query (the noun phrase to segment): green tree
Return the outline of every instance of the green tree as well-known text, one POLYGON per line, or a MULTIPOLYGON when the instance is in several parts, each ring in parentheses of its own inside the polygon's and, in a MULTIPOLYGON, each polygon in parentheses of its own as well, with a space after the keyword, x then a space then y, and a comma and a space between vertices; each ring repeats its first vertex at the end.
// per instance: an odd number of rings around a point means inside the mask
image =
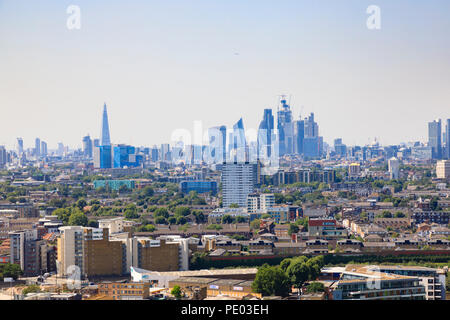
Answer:
POLYGON ((53 214, 57 216, 59 220, 60 220, 65 224, 67 224, 69 220, 71 214, 71 210, 68 208, 59 208, 55 210, 54 209, 53 214))
POLYGON ((79 211, 75 211, 73 212, 72 212, 69 218, 68 223, 71 226, 87 226, 88 222, 88 218, 87 217, 83 212, 79 211))
POLYGON ((392 213, 389 211, 386 210, 382 212, 382 217, 385 218, 392 218, 392 213))
POLYGON ((265 296, 275 295, 278 296, 287 296, 290 292, 290 283, 289 279, 285 273, 280 267, 276 266, 270 266, 266 264, 261 267, 258 270, 252 285, 252 289, 256 291, 254 292, 260 293, 265 296))
POLYGON ((39 285, 32 284, 34 285, 30 285, 23 289, 22 292, 23 295, 27 295, 29 293, 36 293, 41 291, 41 290, 39 285))
POLYGON ((88 227, 97 228, 99 227, 99 224, 97 220, 89 220, 87 225, 88 227))
POLYGON ((297 224, 299 226, 303 226, 303 231, 308 231, 309 218, 307 217, 302 217, 304 218, 300 218, 294 223, 297 224))
POLYGON ((233 204, 230 204, 229 208, 239 208, 239 205, 235 203, 231 203, 233 204))
POLYGON ((191 209, 188 207, 176 207, 175 212, 174 210, 174 215, 177 216, 187 216, 191 214, 191 209))
POLYGON ((221 224, 229 224, 233 223, 233 218, 229 215, 224 215, 222 218, 221 222, 223 223, 221 224))
POLYGON ((167 221, 165 217, 161 216, 157 216, 155 219, 155 223, 158 224, 167 224, 167 221))
POLYGON ((222 226, 215 224, 211 224, 207 226, 207 229, 212 230, 216 230, 218 231, 222 229, 222 226))
POLYGON ((292 224, 289 225, 288 233, 290 237, 293 234, 295 234, 299 232, 299 228, 298 225, 292 224))
POLYGON ((152 197, 154 195, 154 191, 152 187, 148 186, 147 186, 143 188, 141 192, 141 195, 146 198, 148 197, 152 197))
POLYGON ((403 212, 399 211, 395 213, 394 217, 397 218, 404 218, 405 216, 405 214, 403 212))
POLYGON ((175 285, 171 291, 171 294, 177 299, 181 299, 182 297, 182 291, 180 287, 181 286, 175 285))
POLYGON ((87 204, 86 200, 85 200, 81 198, 82 199, 77 200, 76 205, 77 208, 78 206, 78 209, 83 210, 83 209, 87 204))
POLYGON ((292 261, 292 258, 285 258, 287 259, 283 259, 280 264, 280 267, 285 273, 286 271, 290 265, 292 261))
POLYGON ((309 284, 307 288, 307 292, 310 293, 323 292, 325 291, 324 284, 320 282, 313 282, 309 284))
POLYGON ((300 288, 301 288, 305 281, 306 282, 309 278, 309 274, 310 270, 309 267, 303 259, 303 261, 299 259, 294 259, 289 266, 286 271, 286 274, 290 280, 290 281, 295 287, 300 288))
POLYGON ((131 190, 127 187, 128 186, 124 184, 120 186, 118 190, 119 193, 126 193, 130 191, 131 190))
POLYGON ((167 209, 165 208, 159 208, 154 211, 154 216, 155 218, 158 217, 168 218, 169 217, 169 213, 167 209))
POLYGON ((173 216, 170 216, 167 220, 169 224, 176 224, 177 222, 177 218, 173 216))
POLYGON ((178 216, 176 219, 176 223, 179 225, 183 225, 187 223, 187 219, 183 216, 178 216))
POLYGON ((23 275, 23 272, 19 265, 7 263, 7 264, 0 265, 0 280, 3 281, 4 279, 4 277, 11 277, 15 280, 16 280, 20 277, 19 276, 23 275))
POLYGON ((126 212, 125 210, 124 217, 127 219, 136 219, 140 217, 140 215, 136 212, 128 210, 126 212))
POLYGON ((157 229, 156 228, 153 224, 149 224, 145 225, 145 231, 148 232, 153 232, 157 229))
POLYGON ((260 223, 261 223, 259 219, 257 219, 253 220, 250 224, 250 229, 253 230, 259 230, 260 228, 260 223))

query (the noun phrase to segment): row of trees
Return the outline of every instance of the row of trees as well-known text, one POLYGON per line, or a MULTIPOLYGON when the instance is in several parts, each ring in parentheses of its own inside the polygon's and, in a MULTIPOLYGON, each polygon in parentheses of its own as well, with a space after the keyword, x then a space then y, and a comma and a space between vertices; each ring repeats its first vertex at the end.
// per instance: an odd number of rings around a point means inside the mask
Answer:
POLYGON ((173 215, 170 214, 168 209, 164 207, 154 208, 156 209, 150 208, 149 211, 155 210, 153 212, 154 222, 157 224, 173 224, 184 225, 190 221, 194 221, 197 223, 201 223, 205 222, 206 218, 202 211, 195 210, 191 210, 191 208, 183 206, 178 206, 173 209, 173 215))
POLYGON ((20 275, 24 274, 19 265, 7 263, 8 264, 0 264, 0 281, 4 281, 4 278, 12 277, 15 280, 17 280, 20 275))
POLYGON ((272 295, 279 296, 287 296, 291 292, 291 288, 294 287, 300 289, 308 281, 315 281, 320 274, 321 269, 324 265, 324 256, 319 256, 312 258, 308 258, 304 256, 298 256, 300 257, 288 258, 281 261, 280 265, 272 266, 265 264, 259 268, 251 288, 256 292, 268 297, 272 295))

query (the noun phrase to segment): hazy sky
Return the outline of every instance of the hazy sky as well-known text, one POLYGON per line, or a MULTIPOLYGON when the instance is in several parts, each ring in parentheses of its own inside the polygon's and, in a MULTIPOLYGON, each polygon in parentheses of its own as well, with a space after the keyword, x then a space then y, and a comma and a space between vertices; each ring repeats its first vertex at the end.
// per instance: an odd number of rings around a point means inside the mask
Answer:
POLYGON ((42 0, 38 1, 0 0, 0 143, 10 148, 16 147, 16 137, 23 137, 26 148, 33 146, 35 136, 45 140, 51 150, 60 141, 73 147, 81 146, 81 137, 89 133, 93 138, 99 137, 103 103, 107 102, 112 142, 148 146, 170 141, 173 130, 181 128, 193 130, 193 121, 201 120, 205 129, 218 125, 231 125, 243 116, 245 128, 257 128, 265 108, 276 108, 279 94, 292 95, 294 118, 314 112, 325 141, 331 143, 334 138, 342 137, 345 144, 365 144, 376 136, 383 145, 427 139, 427 122, 437 118, 450 118, 450 0, 407 1, 397 0, 270 0, 200 0, 182 1, 42 0), (81 30, 69 30, 66 25, 68 5, 78 5, 81 10, 81 30), (366 25, 368 5, 381 7, 381 30, 369 30, 366 25))

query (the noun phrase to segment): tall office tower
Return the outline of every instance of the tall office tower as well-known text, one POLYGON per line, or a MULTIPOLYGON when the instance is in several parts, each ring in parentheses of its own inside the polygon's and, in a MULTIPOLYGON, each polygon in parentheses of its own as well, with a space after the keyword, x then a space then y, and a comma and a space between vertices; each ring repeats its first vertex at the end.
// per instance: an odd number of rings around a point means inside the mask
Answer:
POLYGON ((227 157, 226 150, 226 126, 217 126, 208 129, 209 143, 207 155, 206 160, 207 164, 220 164, 226 161, 227 157))
MULTIPOLYGON (((111 167, 115 168, 134 167, 139 167, 143 162, 143 156, 138 154, 135 147, 127 145, 114 145, 111 150, 112 156, 113 161, 111 167)), ((101 146, 104 147, 106 146, 101 146)))
POLYGON ((64 154, 64 146, 62 142, 60 142, 59 141, 58 146, 57 152, 58 156, 63 156, 64 154))
POLYGON ((104 146, 106 146, 111 145, 110 136, 108 119, 106 103, 104 105, 102 121, 101 141, 101 145, 104 146))
POLYGON ((152 162, 157 162, 159 159, 159 151, 156 145, 151 149, 150 153, 151 151, 151 158, 150 158, 152 162))
POLYGON ((171 161, 170 146, 170 144, 161 144, 160 153, 160 160, 163 161, 171 161))
POLYGON ((398 159, 394 157, 392 157, 392 158, 388 160, 388 167, 390 175, 390 179, 398 179, 399 177, 399 170, 400 164, 398 159))
POLYGON ((230 146, 231 148, 229 152, 230 154, 229 158, 233 162, 244 162, 248 161, 248 155, 247 151, 248 151, 245 134, 243 121, 241 117, 238 122, 233 126, 233 131, 230 138, 230 146))
POLYGON ((281 107, 278 108, 277 117, 277 126, 279 138, 278 140, 279 144, 279 155, 282 156, 286 154, 294 154, 294 127, 292 121, 292 112, 289 106, 284 98, 282 98, 281 102, 281 107))
POLYGON ((202 163, 203 159, 203 146, 199 145, 186 145, 184 149, 185 150, 184 155, 184 163, 188 165, 198 165, 202 163))
POLYGON ((97 147, 100 146, 100 140, 98 139, 94 139, 93 142, 93 147, 97 147))
POLYGON ((340 156, 345 158, 346 157, 347 149, 346 145, 342 143, 342 139, 340 138, 334 140, 334 148, 336 155, 340 156))
POLYGON ((446 122, 446 130, 445 135, 446 151, 445 158, 450 160, 450 119, 447 119, 446 122))
POLYGON ((0 146, 0 168, 5 166, 7 162, 7 152, 5 147, 4 146, 0 146))
POLYGON ((295 153, 300 155, 304 153, 304 133, 305 121, 300 119, 296 121, 295 120, 294 129, 295 144, 294 153, 295 153))
POLYGON ((40 150, 41 156, 45 156, 43 157, 47 156, 48 151, 47 150, 47 143, 45 141, 41 141, 41 152, 40 150))
POLYGON ((22 155, 23 151, 23 139, 19 137, 18 139, 17 137, 17 147, 18 157, 20 157, 22 155))
POLYGON ((272 113, 272 109, 264 109, 263 119, 260 124, 258 129, 257 144, 257 159, 264 158, 269 159, 272 154, 272 136, 274 129, 274 118, 272 113))
POLYGON ((83 137, 82 141, 83 147, 83 155, 87 158, 92 158, 93 154, 93 148, 92 141, 89 135, 88 135, 84 137, 83 137))
POLYGON ((113 152, 111 144, 110 146, 102 146, 94 147, 93 156, 94 164, 94 168, 101 168, 103 169, 108 168, 112 168, 113 166, 113 152))
POLYGON ((173 144, 170 149, 170 152, 168 153, 173 164, 177 164, 185 163, 186 155, 185 156, 185 151, 186 147, 183 141, 178 141, 173 144))
POLYGON ((311 113, 309 117, 305 119, 305 123, 304 150, 304 156, 314 158, 322 156, 323 146, 323 138, 319 136, 319 129, 317 124, 314 119, 314 113, 311 113))
POLYGON ((313 137, 317 137, 319 135, 319 131, 318 126, 314 119, 314 113, 311 113, 309 117, 306 119, 305 124, 305 137, 309 138, 313 137))
POLYGON ((243 163, 225 163, 222 168, 222 173, 221 178, 222 186, 223 206, 228 207, 233 204, 236 204, 241 207, 245 207, 247 204, 247 197, 249 194, 254 192, 254 189, 257 183, 257 164, 243 163))
POLYGON ((35 141, 35 145, 34 154, 37 158, 38 157, 41 155, 40 149, 41 145, 41 142, 39 138, 36 138, 35 141))
POLYGON ((441 129, 441 120, 439 119, 428 123, 428 145, 431 146, 432 150, 432 158, 435 159, 441 159, 442 157, 441 129))

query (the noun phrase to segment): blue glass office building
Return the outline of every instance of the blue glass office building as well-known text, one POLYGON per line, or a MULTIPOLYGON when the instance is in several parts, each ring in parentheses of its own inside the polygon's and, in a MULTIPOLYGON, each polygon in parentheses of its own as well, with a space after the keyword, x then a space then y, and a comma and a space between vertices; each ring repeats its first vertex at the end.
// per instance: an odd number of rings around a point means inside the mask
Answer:
POLYGON ((194 181, 182 181, 180 184, 180 190, 184 193, 188 193, 192 191, 196 191, 198 193, 205 193, 212 192, 214 195, 217 191, 217 183, 218 182, 214 181, 196 180, 194 181))
POLYGON ((111 151, 112 153, 112 147, 110 146, 99 146, 99 158, 100 164, 99 162, 99 167, 103 169, 104 168, 111 168, 112 166, 112 156, 111 151))
POLYGON ((136 148, 132 146, 124 145, 117 145, 113 147, 114 154, 113 157, 113 168, 133 167, 137 167, 141 165, 143 161, 143 156, 136 154, 136 148))

